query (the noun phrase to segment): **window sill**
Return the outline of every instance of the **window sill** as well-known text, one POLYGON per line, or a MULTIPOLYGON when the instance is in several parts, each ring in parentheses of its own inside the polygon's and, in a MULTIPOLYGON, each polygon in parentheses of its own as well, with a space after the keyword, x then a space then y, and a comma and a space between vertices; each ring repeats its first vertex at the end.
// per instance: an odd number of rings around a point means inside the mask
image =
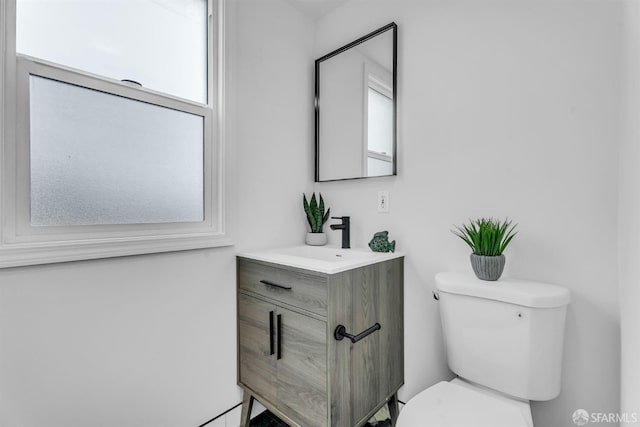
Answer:
POLYGON ((142 239, 129 238, 119 239, 93 239, 89 241, 72 241, 60 242, 5 244, 0 247, 0 268, 4 268, 75 261, 136 255, 230 246, 234 244, 232 240, 225 236, 180 235, 178 236, 162 236, 154 237, 146 236, 142 239))

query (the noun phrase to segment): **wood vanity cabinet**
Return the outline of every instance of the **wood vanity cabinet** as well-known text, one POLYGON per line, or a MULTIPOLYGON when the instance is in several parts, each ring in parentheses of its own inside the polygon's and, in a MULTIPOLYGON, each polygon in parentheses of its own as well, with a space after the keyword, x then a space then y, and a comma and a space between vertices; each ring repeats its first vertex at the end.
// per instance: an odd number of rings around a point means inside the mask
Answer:
POLYGON ((397 417, 397 391, 404 381, 403 278, 403 257, 396 258, 334 274, 327 274, 240 257, 237 261, 238 293, 238 384, 245 389, 241 426, 248 426, 253 398, 257 400, 291 426, 307 427, 326 426, 347 427, 362 426, 380 408, 389 401, 392 418, 397 417), (353 344, 349 338, 338 340, 334 335, 340 324, 348 334, 357 335, 366 330, 370 333, 353 344))

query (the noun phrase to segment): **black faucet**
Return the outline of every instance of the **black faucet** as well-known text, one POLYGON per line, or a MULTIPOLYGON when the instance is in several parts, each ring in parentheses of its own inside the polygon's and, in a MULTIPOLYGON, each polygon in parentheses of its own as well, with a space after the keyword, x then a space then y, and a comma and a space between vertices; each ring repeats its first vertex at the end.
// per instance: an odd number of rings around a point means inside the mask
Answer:
POLYGON ((350 216, 343 216, 341 217, 332 217, 332 219, 340 219, 342 224, 335 224, 329 226, 333 230, 342 230, 342 248, 345 249, 350 248, 350 216))

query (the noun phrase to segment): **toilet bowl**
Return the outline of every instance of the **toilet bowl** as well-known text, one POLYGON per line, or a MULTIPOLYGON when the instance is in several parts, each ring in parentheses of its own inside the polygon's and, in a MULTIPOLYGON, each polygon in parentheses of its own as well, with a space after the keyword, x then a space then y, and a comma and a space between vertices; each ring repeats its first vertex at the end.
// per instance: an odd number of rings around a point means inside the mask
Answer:
POLYGON ((560 384, 566 308, 570 301, 569 291, 561 286, 516 279, 503 279, 493 282, 482 281, 470 275, 458 273, 438 273, 435 278, 437 290, 433 295, 439 303, 443 334, 449 369, 458 376, 449 382, 442 381, 417 394, 401 409, 396 427, 533 427, 529 400, 541 401, 554 399, 560 392, 560 384))
POLYGON ((403 408, 396 423, 396 427, 533 427, 530 407, 528 402, 508 398, 480 387, 467 383, 457 378, 449 382, 442 381, 421 392, 409 401, 403 408))

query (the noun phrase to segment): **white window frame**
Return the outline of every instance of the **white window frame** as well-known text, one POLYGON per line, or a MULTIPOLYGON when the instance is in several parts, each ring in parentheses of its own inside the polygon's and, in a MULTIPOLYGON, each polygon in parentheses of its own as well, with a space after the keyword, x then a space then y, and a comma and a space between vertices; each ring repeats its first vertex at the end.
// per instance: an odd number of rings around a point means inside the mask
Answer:
POLYGON ((232 244, 225 231, 225 191, 224 144, 225 140, 224 69, 225 41, 224 32, 225 0, 208 0, 209 27, 208 32, 208 104, 202 104, 144 88, 132 87, 116 80, 73 69, 16 53, 16 0, 0 1, 0 26, 0 69, 4 73, 0 84, 0 180, 0 268, 27 265, 224 246, 232 244), (29 75, 35 75, 202 116, 205 124, 204 157, 204 222, 81 226, 33 227, 30 222, 29 112, 29 75))

